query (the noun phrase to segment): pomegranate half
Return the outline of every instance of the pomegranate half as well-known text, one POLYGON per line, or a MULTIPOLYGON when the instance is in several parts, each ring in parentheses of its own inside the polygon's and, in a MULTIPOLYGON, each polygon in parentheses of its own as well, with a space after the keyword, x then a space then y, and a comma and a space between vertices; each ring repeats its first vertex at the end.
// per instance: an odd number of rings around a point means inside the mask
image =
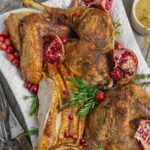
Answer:
POLYGON ((55 65, 57 65, 64 60, 64 46, 60 38, 61 37, 59 37, 56 35, 50 35, 52 36, 47 36, 43 38, 43 61, 46 62, 51 63, 55 65))
POLYGON ((135 54, 132 50, 126 49, 122 49, 124 50, 114 50, 114 53, 113 58, 115 66, 114 67, 113 72, 112 70, 111 75, 114 80, 115 81, 119 84, 125 84, 132 80, 136 74, 138 65, 138 60, 135 54))
POLYGON ((111 9, 113 0, 76 0, 75 5, 77 7, 84 6, 91 7, 95 6, 93 7, 101 8, 107 12, 111 9))

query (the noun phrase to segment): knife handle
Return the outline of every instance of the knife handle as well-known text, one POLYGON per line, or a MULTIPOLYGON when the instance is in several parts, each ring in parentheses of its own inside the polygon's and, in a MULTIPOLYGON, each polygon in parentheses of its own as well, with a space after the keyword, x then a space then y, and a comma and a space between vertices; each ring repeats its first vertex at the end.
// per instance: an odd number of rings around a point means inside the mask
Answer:
POLYGON ((27 138, 24 134, 22 134, 18 136, 17 135, 16 139, 20 146, 21 150, 33 150, 32 146, 28 139, 27 138))

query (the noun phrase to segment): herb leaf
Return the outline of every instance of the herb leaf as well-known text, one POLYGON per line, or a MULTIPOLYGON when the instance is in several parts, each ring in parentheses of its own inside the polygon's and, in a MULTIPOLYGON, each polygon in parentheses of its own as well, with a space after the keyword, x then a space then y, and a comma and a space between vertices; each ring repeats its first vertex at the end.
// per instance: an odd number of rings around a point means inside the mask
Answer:
POLYGON ((136 83, 140 82, 141 84, 145 86, 150 86, 150 81, 143 82, 141 83, 140 80, 149 79, 150 79, 150 74, 140 74, 136 75, 132 81, 132 83, 136 83))
POLYGON ((32 127, 31 129, 24 132, 24 135, 31 136, 32 135, 36 135, 37 137, 39 130, 40 129, 32 127))
POLYGON ((72 96, 69 101, 64 104, 64 106, 71 105, 72 107, 76 106, 80 107, 79 108, 78 116, 81 118, 84 117, 88 116, 87 115, 98 103, 95 98, 96 93, 99 91, 99 90, 97 86, 94 86, 85 82, 78 78, 73 77, 73 78, 68 79, 80 90, 72 92, 72 96))
POLYGON ((37 112, 38 108, 38 96, 37 95, 34 95, 30 96, 24 96, 24 100, 30 100, 28 99, 32 100, 31 108, 29 112, 29 116, 32 116, 37 112))
POLYGON ((115 41, 119 41, 121 30, 121 24, 119 20, 118 19, 115 23, 115 41))
POLYGON ((24 100, 26 100, 30 99, 30 96, 24 96, 24 100))
POLYGON ((38 97, 36 96, 32 98, 32 103, 31 108, 29 112, 29 116, 32 116, 37 112, 38 108, 38 97))

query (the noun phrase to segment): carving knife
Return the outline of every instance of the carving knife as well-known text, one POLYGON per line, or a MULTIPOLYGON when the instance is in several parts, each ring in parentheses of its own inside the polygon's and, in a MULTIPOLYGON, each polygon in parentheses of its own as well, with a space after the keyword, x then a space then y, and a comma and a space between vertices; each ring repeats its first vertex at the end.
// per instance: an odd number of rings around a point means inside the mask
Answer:
POLYGON ((12 139, 16 140, 20 148, 19 150, 32 150, 31 142, 29 138, 25 136, 24 132, 27 131, 27 127, 23 116, 19 106, 18 107, 17 102, 9 85, 7 81, 1 71, 0 72, 0 84, 2 88, 0 88, 1 91, 0 92, 4 95, 6 103, 8 104, 9 110, 9 126, 8 125, 7 128, 8 134, 10 134, 12 139), (11 133, 9 133, 9 130, 10 130, 11 133), (9 127, 10 127, 10 129, 8 128, 9 127), (14 131, 16 132, 13 132, 14 131))

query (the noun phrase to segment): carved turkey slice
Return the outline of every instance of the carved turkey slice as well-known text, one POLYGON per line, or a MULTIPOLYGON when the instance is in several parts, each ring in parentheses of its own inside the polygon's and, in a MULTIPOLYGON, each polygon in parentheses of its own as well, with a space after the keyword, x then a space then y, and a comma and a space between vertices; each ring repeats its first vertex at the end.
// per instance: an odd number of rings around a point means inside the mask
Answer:
POLYGON ((82 149, 79 145, 79 139, 82 138, 84 130, 85 123, 85 119, 79 119, 76 114, 76 109, 71 110, 71 107, 69 106, 65 108, 61 111, 60 112, 59 107, 61 108, 62 104, 66 102, 69 98, 69 90, 67 89, 72 88, 70 90, 74 88, 64 77, 65 75, 67 78, 67 71, 63 65, 59 65, 59 71, 58 70, 53 64, 48 64, 48 76, 43 77, 39 84, 39 89, 38 93, 39 101, 39 109, 38 113, 39 127, 38 148, 38 150, 58 149, 62 150, 71 148, 74 149, 82 149), (71 114, 75 115, 71 121, 68 116, 71 114), (59 72, 61 70, 64 75, 62 78, 62 76, 59 72), (67 88, 66 87, 67 84, 67 88))

